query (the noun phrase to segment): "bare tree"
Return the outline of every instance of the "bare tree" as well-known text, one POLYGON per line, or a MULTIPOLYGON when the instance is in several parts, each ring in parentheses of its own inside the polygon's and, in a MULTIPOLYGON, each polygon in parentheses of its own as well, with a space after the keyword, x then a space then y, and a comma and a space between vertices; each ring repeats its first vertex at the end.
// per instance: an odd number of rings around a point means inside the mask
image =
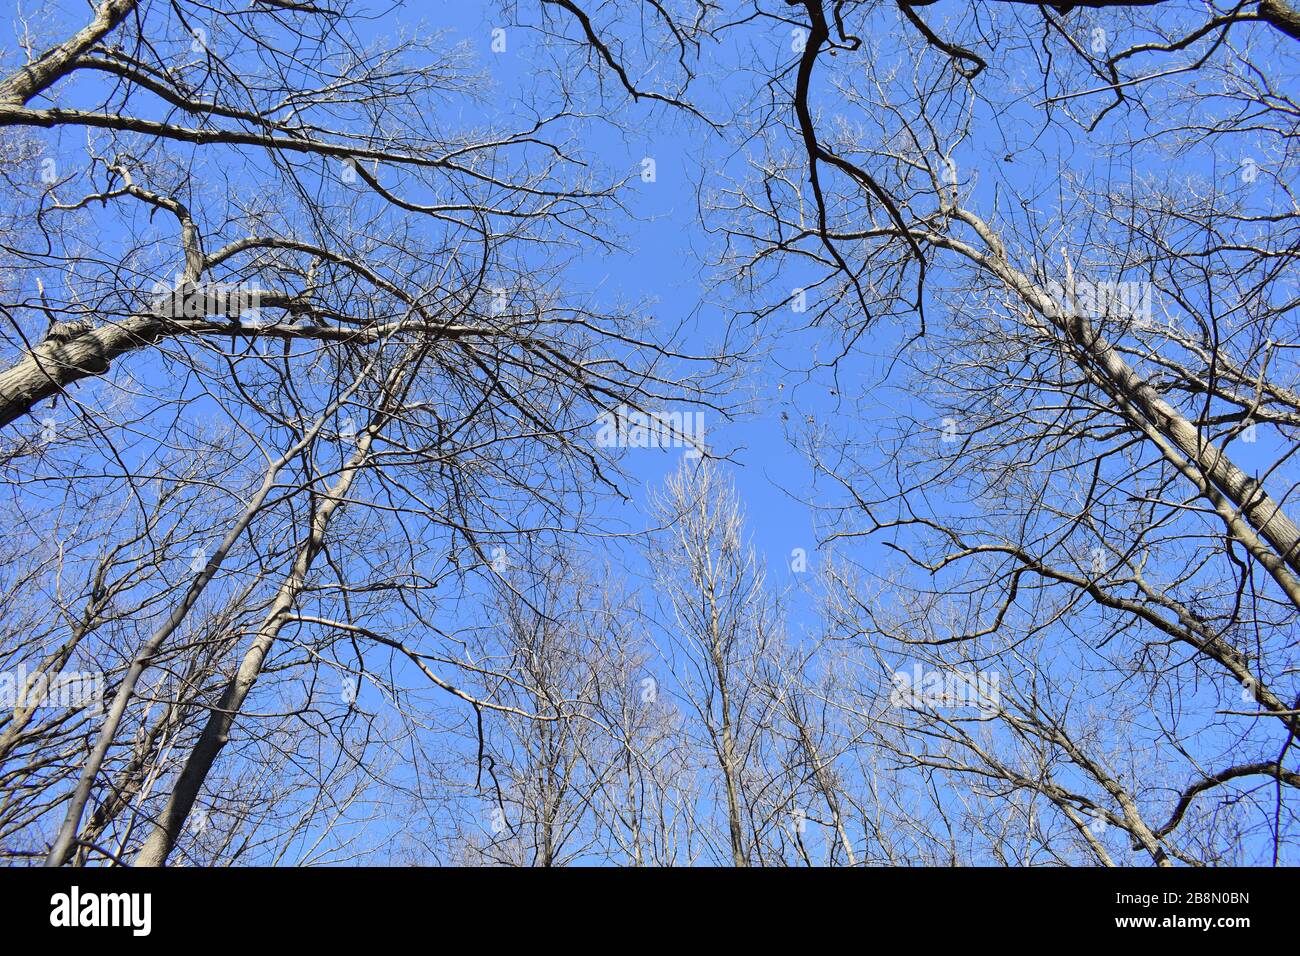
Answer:
POLYGON ((685 460, 654 504, 664 532, 650 541, 648 556, 662 610, 662 627, 667 645, 661 649, 663 664, 671 673, 675 690, 689 706, 693 728, 707 756, 710 774, 716 778, 726 835, 727 857, 734 866, 747 866, 762 856, 761 842, 774 822, 793 811, 782 797, 759 796, 767 788, 766 739, 771 697, 762 692, 763 663, 778 650, 780 622, 773 603, 764 590, 764 575, 752 546, 747 542, 740 505, 729 479, 711 459, 685 460))
POLYGON ((6 838, 47 845, 47 862, 162 864, 179 850, 191 859, 287 858, 304 832, 338 833, 341 843, 298 853, 346 857, 366 767, 378 777, 426 718, 406 707, 414 678, 473 711, 505 707, 467 693, 447 671, 476 668, 434 625, 448 583, 496 575, 497 552, 536 531, 576 533, 590 497, 616 487, 618 451, 595 443, 595 418, 607 409, 713 397, 709 361, 679 351, 635 314, 591 310, 562 280, 573 243, 610 244, 621 176, 599 180, 569 153, 578 136, 565 109, 529 117, 521 127, 446 132, 431 105, 451 98, 472 102, 482 87, 464 48, 428 36, 361 42, 348 14, 330 9, 103 2, 88 23, 38 46, 37 37, 66 23, 28 24, 25 62, 6 64, 0 120, 17 153, 1 170, 17 196, 6 220, 0 406, 7 505, 61 547, 4 583, 37 621, 6 622, 4 654, 50 672, 79 657, 106 680, 103 720, 73 710, 45 723, 23 710, 5 728, 6 838), (282 796, 271 812, 231 795, 231 785, 282 796), (355 696, 363 684, 396 710, 378 714, 355 696), (86 583, 38 608, 71 570, 86 583), (337 779, 337 804, 309 794, 337 779), (35 437, 30 419, 52 401, 35 437))
POLYGON ((488 111, 488 84, 470 49, 431 32, 382 37, 353 10, 314 5, 97 0, 84 21, 19 15, 17 52, 0 57, 0 250, 0 598, 0 671, 16 701, 0 708, 0 857, 17 862, 105 865, 439 861, 519 865, 1070 865, 1283 863, 1297 853, 1295 741, 1300 728, 1297 310, 1294 63, 1300 16, 1285 0, 1187 6, 1166 0, 1072 4, 757 0, 732 10, 696 0, 644 5, 548 0, 501 11, 511 30, 533 30, 549 57, 532 98, 488 111), (691 405, 728 415, 746 358, 761 397, 770 360, 798 371, 778 425, 806 459, 826 560, 795 625, 751 538, 729 465, 699 446, 649 501, 651 532, 606 534, 604 499, 628 495, 622 456, 594 427, 611 412, 691 405), (726 155, 698 174, 718 285, 706 295, 732 322, 706 350, 680 345, 689 318, 660 324, 587 295, 573 267, 618 247, 626 174, 601 171, 585 140, 589 122, 623 123, 625 108, 679 118, 726 155))
MULTIPOLYGON (((1113 860, 1089 822, 1121 832, 1152 861, 1229 859, 1242 828, 1266 831, 1275 863, 1287 845, 1295 775, 1287 766, 1299 699, 1290 635, 1295 623, 1300 544, 1293 516, 1293 364, 1278 357, 1292 347, 1294 205, 1285 186, 1291 157, 1271 149, 1266 173, 1254 158, 1225 175, 1136 176, 1122 187, 1064 150, 1027 175, 1014 129, 996 143, 976 136, 995 115, 1043 124, 1042 154, 1080 137, 1111 162, 1138 171, 1174 154, 1194 170, 1206 144, 1250 157, 1256 125, 1239 108, 1262 100, 1266 139, 1281 141, 1295 125, 1268 52, 1292 50, 1285 8, 1241 6, 1209 20, 1162 5, 1116 11, 983 8, 925 24, 910 5, 900 12, 911 30, 885 43, 866 5, 808 3, 792 87, 780 87, 789 119, 763 131, 772 147, 716 205, 730 217, 726 263, 760 297, 779 285, 778 267, 794 270, 811 322, 835 329, 847 353, 880 357, 888 372, 852 398, 856 415, 807 429, 797 438, 842 497, 827 513, 827 537, 868 549, 845 562, 874 567, 882 550, 902 560, 898 571, 836 578, 840 625, 871 647, 873 699, 888 698, 890 674, 908 660, 937 675, 1002 674, 1001 704, 961 720, 926 708, 879 724, 938 742, 939 751, 898 738, 877 740, 915 769, 942 769, 946 787, 986 776, 1053 806, 1092 859, 1113 860), (1018 104, 1017 43, 1039 25, 1055 53, 1037 111, 1018 104), (1153 121, 1138 135, 1110 118, 1137 98, 1153 121), (1206 796, 1236 810, 1195 819, 1185 811, 1206 796), (834 83, 840 121, 821 122, 819 107, 834 83), (891 69, 901 48, 917 63, 908 74, 891 69), (1083 701, 1105 701, 1101 716, 1082 713, 1083 701)), ((755 311, 774 318, 789 301, 780 292, 755 311)), ((1057 853, 1039 818, 1025 836, 1057 853)))

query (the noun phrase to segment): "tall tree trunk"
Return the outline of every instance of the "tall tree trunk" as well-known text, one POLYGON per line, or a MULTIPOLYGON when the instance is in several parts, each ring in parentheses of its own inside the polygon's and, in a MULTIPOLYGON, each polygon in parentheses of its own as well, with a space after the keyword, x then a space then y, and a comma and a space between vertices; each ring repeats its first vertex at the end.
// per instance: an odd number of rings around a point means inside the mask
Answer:
POLYGON ((188 756, 164 809, 134 861, 134 866, 163 866, 170 854, 216 759, 229 740, 230 731, 244 703, 261 673, 267 656, 292 612, 313 563, 323 546, 328 526, 369 455, 379 424, 374 421, 359 438, 358 446, 337 480, 321 498, 314 511, 307 539, 299 548, 290 572, 281 585, 253 642, 246 652, 236 673, 228 683, 201 734, 188 756))

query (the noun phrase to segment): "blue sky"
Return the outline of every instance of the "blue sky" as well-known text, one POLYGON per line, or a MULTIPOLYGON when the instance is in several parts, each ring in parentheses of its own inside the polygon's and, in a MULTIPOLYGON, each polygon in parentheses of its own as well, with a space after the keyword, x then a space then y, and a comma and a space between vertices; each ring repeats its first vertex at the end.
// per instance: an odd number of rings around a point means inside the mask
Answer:
MULTIPOLYGON (((692 102, 706 115, 728 121, 720 131, 663 104, 627 102, 612 86, 601 107, 578 100, 575 106, 595 113, 622 101, 610 115, 577 117, 570 123, 596 176, 631 179, 622 197, 631 215, 611 225, 626 240, 620 252, 576 255, 564 278, 567 292, 609 308, 631 307, 668 327, 682 325, 691 345, 744 341, 751 333, 732 309, 781 304, 817 276, 790 268, 766 277, 751 301, 738 297, 711 266, 720 240, 700 208, 700 197, 719 187, 719 173, 739 176, 759 145, 744 135, 742 123, 763 107, 753 74, 735 66, 754 56, 765 66, 794 63, 789 26, 763 22, 751 30, 731 33, 708 51, 691 91, 692 102), (655 161, 655 181, 639 179, 645 158, 655 161)), ((819 494, 807 458, 796 445, 808 429, 852 427, 851 414, 884 426, 894 417, 936 418, 900 387, 878 387, 900 338, 916 331, 909 321, 881 322, 834 371, 813 367, 838 344, 832 331, 800 329, 805 319, 785 305, 773 316, 772 327, 735 394, 739 415, 731 422, 706 411, 707 440, 714 451, 728 455, 755 545, 765 560, 773 587, 794 587, 788 607, 791 633, 819 627, 808 592, 814 575, 795 577, 787 564, 795 547, 808 550, 810 572, 819 567, 818 539, 832 529, 803 499, 819 494)), ((1008 189, 1035 197, 1045 218, 1065 216, 1064 236, 1080 238, 1090 229, 1057 193, 1063 171, 1121 186, 1140 177, 1191 176, 1239 190, 1243 155, 1218 155, 1211 146, 1192 145, 1176 158, 1144 146, 1138 154, 1104 152, 1079 130, 1042 124, 1032 70, 1025 69, 1025 92, 976 106, 976 135, 952 154, 973 207, 987 212, 1008 189)), ((398 30, 445 30, 447 44, 465 44, 488 80, 488 88, 475 104, 455 103, 438 119, 450 125, 527 123, 534 104, 554 101, 555 81, 543 67, 550 58, 539 32, 510 23, 492 3, 445 3, 399 7, 374 23, 375 39, 398 30), (505 28, 505 52, 493 52, 493 30, 505 28)), ((646 527, 645 493, 678 465, 682 450, 633 450, 624 459, 631 502, 602 501, 594 526, 636 530, 646 527)), ((1120 109, 1106 119, 1100 133, 1141 132, 1147 123, 1139 111, 1120 109)), ((853 545, 853 561, 874 571, 882 568, 887 551, 871 541, 853 545)), ((841 107, 825 69, 815 92, 816 108, 834 117, 841 107)), ((641 568, 637 546, 610 544, 610 560, 636 574, 641 568)), ((878 12, 869 26, 890 52, 894 15, 878 12)), ((1273 198, 1267 177, 1252 186, 1250 201, 1264 205, 1273 198)), ((140 355, 130 359, 132 375, 147 382, 151 359, 140 355)), ((928 300, 931 322, 943 324, 943 304, 928 300)), ((937 17, 958 7, 946 0, 928 9, 937 17)), ((1272 447, 1267 435, 1258 451, 1261 462, 1272 447)), ((68 3, 70 21, 80 17, 80 5, 68 3)), ((1284 471, 1284 488, 1297 473, 1293 465, 1284 471)), ((169 224, 150 226, 166 237, 169 224)), ((76 141, 76 130, 56 134, 76 141)))

